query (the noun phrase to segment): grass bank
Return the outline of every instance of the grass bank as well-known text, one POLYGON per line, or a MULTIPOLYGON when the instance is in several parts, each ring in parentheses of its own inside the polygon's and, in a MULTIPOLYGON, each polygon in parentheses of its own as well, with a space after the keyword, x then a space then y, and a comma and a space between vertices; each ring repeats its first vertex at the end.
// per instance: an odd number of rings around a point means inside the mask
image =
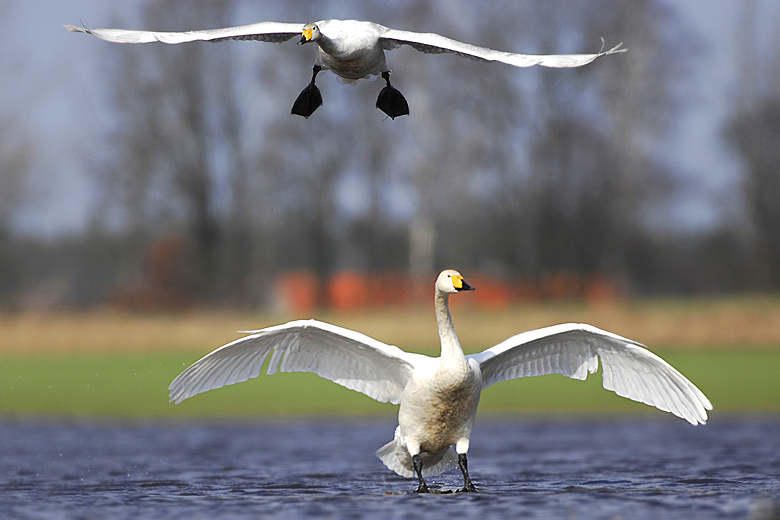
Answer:
MULTIPOLYGON (((147 314, 100 311, 81 313, 38 313, 0 314, 0 355, 32 355, 36 353, 164 352, 183 351, 205 353, 240 336, 236 331, 262 328, 294 319, 313 317, 362 332, 382 341, 413 351, 435 350, 438 341, 432 305, 419 308, 391 308, 349 313, 320 313, 314 316, 299 316, 242 312, 199 311, 177 314, 147 314)), ((745 297, 721 299, 661 299, 590 305, 579 303, 551 302, 493 309, 470 307, 467 296, 451 299, 453 319, 464 348, 472 352, 482 350, 520 332, 565 322, 588 323, 638 341, 653 349, 696 350, 733 348, 780 349, 780 297, 745 297)))
MULTIPOLYGON (((0 414, 110 415, 115 416, 194 416, 205 417, 267 415, 395 414, 395 407, 380 403, 310 374, 277 374, 200 395, 177 406, 167 403, 167 385, 181 370, 207 352, 241 335, 233 331, 264 327, 297 317, 249 313, 207 312, 144 315, 102 311, 88 313, 0 314, 0 414)), ((642 342, 681 371, 709 396, 718 412, 749 411, 780 412, 780 386, 776 381, 780 358, 780 298, 748 297, 717 300, 697 299, 624 302, 592 306, 573 303, 544 303, 492 310, 469 307, 466 299, 453 299, 453 317, 465 350, 477 352, 521 331, 567 321, 586 322, 642 342)), ((484 392, 480 411, 490 413, 642 412, 651 408, 618 397, 602 389, 600 373, 581 383, 556 375, 500 383, 484 392)), ((431 308, 387 309, 345 314, 322 314, 315 317, 361 331, 406 350, 436 354, 438 341, 431 308)))
MULTIPOLYGON (((137 353, 61 354, 25 356, 7 356, 0 358, 0 414, 101 415, 124 417, 156 416, 179 417, 206 417, 284 415, 364 415, 395 414, 395 406, 380 403, 311 374, 289 374, 263 375, 247 382, 198 395, 178 405, 168 403, 167 386, 180 371, 197 358, 193 353, 137 353)), ((777 383, 777 368, 780 364, 780 351, 756 350, 710 350, 706 351, 661 351, 661 355, 699 386, 713 402, 717 413, 741 411, 780 412, 780 387, 777 383)), ((584 382, 553 375, 499 383, 484 392, 481 404, 481 413, 568 413, 586 412, 615 413, 652 411, 649 407, 619 397, 601 388, 601 374, 593 374, 584 382)))

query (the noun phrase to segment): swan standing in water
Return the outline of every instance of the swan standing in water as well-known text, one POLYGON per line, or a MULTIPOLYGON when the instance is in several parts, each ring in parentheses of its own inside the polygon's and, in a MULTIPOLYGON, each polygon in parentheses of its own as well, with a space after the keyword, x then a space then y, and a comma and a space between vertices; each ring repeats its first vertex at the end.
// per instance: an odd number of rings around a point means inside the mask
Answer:
POLYGON ((430 492, 423 477, 438 474, 456 463, 463 474, 464 484, 462 491, 477 491, 468 474, 467 454, 481 390, 497 382, 515 378, 557 373, 582 380, 597 370, 601 357, 604 387, 622 396, 651 405, 680 417, 695 425, 705 423, 712 406, 703 393, 679 372, 660 358, 633 341, 586 324, 563 324, 518 334, 478 354, 464 355, 454 328, 448 306, 449 294, 473 289, 456 270, 444 270, 435 282, 435 311, 441 345, 441 355, 437 358, 407 352, 354 331, 314 320, 301 320, 250 332, 248 336, 218 348, 182 372, 170 385, 170 401, 178 403, 199 393, 256 377, 270 354, 267 372, 312 372, 382 402, 400 404, 398 423, 393 440, 378 450, 377 455, 388 468, 405 477, 418 476, 417 492, 430 492))
POLYGON ((142 43, 157 42, 176 44, 194 41, 254 40, 270 42, 283 42, 300 35, 299 45, 311 42, 317 43, 317 52, 311 81, 294 103, 291 113, 308 118, 322 103, 321 93, 315 84, 316 75, 322 70, 330 70, 346 83, 356 84, 361 79, 381 74, 386 83, 377 99, 376 106, 392 118, 409 114, 408 104, 403 95, 389 83, 390 71, 386 64, 384 52, 406 44, 424 53, 451 53, 480 61, 496 61, 519 67, 538 65, 558 68, 583 66, 602 56, 624 52, 618 45, 608 50, 592 54, 564 55, 530 55, 505 52, 456 41, 434 33, 421 33, 388 28, 376 23, 365 21, 331 19, 306 24, 294 23, 262 22, 243 26, 186 32, 161 32, 115 29, 92 29, 70 25, 64 25, 69 31, 87 33, 108 41, 122 43, 142 43))

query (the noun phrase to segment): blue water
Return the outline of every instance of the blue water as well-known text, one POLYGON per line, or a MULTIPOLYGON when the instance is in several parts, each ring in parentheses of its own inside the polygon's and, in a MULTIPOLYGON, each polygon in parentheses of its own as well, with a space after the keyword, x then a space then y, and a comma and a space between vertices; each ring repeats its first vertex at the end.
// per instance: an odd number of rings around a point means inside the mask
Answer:
MULTIPOLYGON (((656 417, 528 418, 479 418, 469 454, 470 471, 480 493, 419 495, 410 492, 416 483, 387 471, 373 452, 392 437, 394 425, 390 420, 299 420, 285 423, 263 422, 228 423, 75 421, 0 418, 0 517, 10 519, 300 518, 399 518, 452 515, 485 518, 702 518, 777 518, 780 501, 780 417, 716 416, 705 426, 693 427, 682 421, 660 415, 656 417)), ((451 490, 462 485, 458 470, 428 481, 436 489, 451 490)))

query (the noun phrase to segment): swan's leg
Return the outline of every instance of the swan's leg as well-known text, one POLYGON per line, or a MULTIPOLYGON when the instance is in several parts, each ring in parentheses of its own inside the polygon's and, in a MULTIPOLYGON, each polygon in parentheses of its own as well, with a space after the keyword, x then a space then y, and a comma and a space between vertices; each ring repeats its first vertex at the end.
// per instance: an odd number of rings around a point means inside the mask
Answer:
POLYGON ((322 97, 318 88, 315 84, 316 75, 321 71, 321 66, 314 64, 313 69, 312 78, 309 84, 301 92, 293 105, 291 113, 295 115, 299 115, 308 118, 318 107, 322 105, 322 97))
POLYGON ((468 472, 468 468, 467 457, 466 453, 459 453, 458 460, 459 466, 463 475, 464 481, 464 487, 459 491, 464 492, 476 492, 477 489, 472 482, 469 476, 468 472))
POLYGON ((386 82, 386 86, 381 90, 377 99, 376 106, 386 114, 393 119, 396 117, 409 114, 409 109, 408 104, 401 92, 394 88, 389 81, 390 71, 386 71, 381 73, 386 82))
POLYGON ((430 493, 430 490, 428 486, 425 482, 422 475, 422 469, 423 463, 418 453, 412 457, 413 467, 418 476, 419 482, 418 488, 416 490, 417 493, 430 493))

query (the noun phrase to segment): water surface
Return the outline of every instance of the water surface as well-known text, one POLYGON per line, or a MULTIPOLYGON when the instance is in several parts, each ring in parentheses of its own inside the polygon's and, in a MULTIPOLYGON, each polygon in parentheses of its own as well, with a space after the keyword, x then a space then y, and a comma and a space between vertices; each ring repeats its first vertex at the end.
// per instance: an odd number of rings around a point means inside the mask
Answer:
MULTIPOLYGON (((780 500, 780 417, 716 417, 705 426, 693 427, 682 421, 662 416, 654 420, 643 417, 535 418, 479 418, 469 452, 470 471, 480 493, 414 495, 415 482, 390 473, 374 455, 374 451, 393 437, 394 424, 388 420, 302 420, 285 423, 106 422, 0 418, 0 510, 4 519, 229 518, 404 518, 424 515, 493 518, 758 518, 780 500)), ((436 489, 453 490, 462 484, 458 470, 428 481, 436 489)))

